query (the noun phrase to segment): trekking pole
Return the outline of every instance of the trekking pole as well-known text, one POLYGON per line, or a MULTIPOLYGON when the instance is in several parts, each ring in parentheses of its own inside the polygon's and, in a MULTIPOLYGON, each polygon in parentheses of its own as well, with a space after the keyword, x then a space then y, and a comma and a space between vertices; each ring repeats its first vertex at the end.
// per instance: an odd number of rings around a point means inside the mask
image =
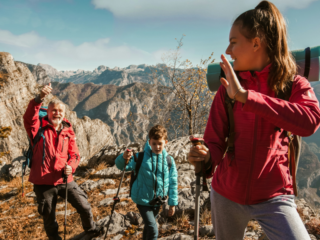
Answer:
MULTIPOLYGON (((64 240, 66 240, 66 233, 67 217, 67 197, 68 193, 67 184, 67 179, 68 177, 65 173, 63 182, 65 182, 66 186, 65 202, 65 213, 64 228, 64 240)), ((67 166, 68 166, 66 162, 65 166, 65 170, 67 166)))
POLYGON ((22 163, 22 197, 24 197, 24 163, 22 163))
MULTIPOLYGON (((120 203, 120 198, 118 197, 120 190, 122 182, 124 177, 126 166, 126 161, 125 164, 124 168, 122 172, 122 176, 120 182, 117 192, 116 196, 113 199, 114 202, 110 217, 110 218, 106 227, 106 232, 104 238, 104 240, 106 239, 108 232, 112 217, 115 207, 115 206, 119 201, 120 203)), ((128 149, 125 151, 132 152, 132 149, 128 149)))
MULTIPOLYGON (((199 225, 200 205, 200 191, 201 187, 200 180, 202 172, 203 167, 204 165, 204 161, 200 161, 202 162, 198 162, 195 167, 196 183, 196 190, 195 203, 194 222, 194 240, 198 240, 199 238, 199 225)), ((198 145, 202 145, 204 142, 204 140, 200 138, 193 138, 191 141, 193 145, 194 146, 198 145)), ((202 181, 206 181, 204 177, 202 181)), ((206 182, 202 184, 204 185, 203 186, 207 183, 206 182)))

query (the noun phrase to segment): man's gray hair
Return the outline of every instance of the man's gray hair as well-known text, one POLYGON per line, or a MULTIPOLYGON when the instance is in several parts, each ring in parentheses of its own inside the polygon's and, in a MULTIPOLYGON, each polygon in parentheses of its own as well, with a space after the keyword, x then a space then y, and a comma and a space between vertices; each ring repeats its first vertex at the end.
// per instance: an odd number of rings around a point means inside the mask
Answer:
POLYGON ((64 110, 66 110, 66 106, 65 105, 61 100, 57 99, 53 99, 53 101, 52 99, 48 105, 48 110, 51 106, 56 105, 60 105, 60 104, 64 106, 64 110))

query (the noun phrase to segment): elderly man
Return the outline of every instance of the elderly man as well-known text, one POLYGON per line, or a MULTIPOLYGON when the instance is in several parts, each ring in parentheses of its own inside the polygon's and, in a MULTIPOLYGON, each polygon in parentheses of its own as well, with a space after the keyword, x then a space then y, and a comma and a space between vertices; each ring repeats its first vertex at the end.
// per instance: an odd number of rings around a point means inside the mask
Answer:
POLYGON ((82 221, 82 225, 85 231, 96 236, 99 232, 94 223, 90 205, 87 200, 87 196, 78 186, 73 180, 72 173, 75 172, 80 160, 79 151, 76 142, 75 134, 69 121, 64 118, 65 114, 65 106, 60 100, 54 100, 49 103, 47 112, 47 116, 40 121, 39 118, 39 112, 42 102, 47 95, 52 91, 51 83, 43 88, 39 96, 30 101, 24 117, 24 126, 32 143, 34 138, 41 135, 40 140, 33 146, 33 154, 29 181, 34 184, 34 191, 36 194, 39 214, 43 216, 44 226, 47 235, 50 240, 56 240, 61 239, 58 234, 58 226, 55 215, 57 199, 58 195, 65 199, 66 186, 63 182, 63 176, 67 176, 68 200, 80 215, 82 221))

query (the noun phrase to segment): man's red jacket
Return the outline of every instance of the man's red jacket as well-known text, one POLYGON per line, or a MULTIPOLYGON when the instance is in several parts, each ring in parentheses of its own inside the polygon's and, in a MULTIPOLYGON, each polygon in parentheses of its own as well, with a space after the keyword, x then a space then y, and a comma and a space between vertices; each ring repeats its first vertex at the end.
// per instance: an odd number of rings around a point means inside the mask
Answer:
MULTIPOLYGON (((43 135, 45 136, 45 154, 43 151, 43 138, 40 138, 39 142, 35 146, 33 150, 32 164, 29 179, 30 182, 39 185, 56 185, 63 184, 62 174, 64 170, 66 161, 72 168, 72 172, 74 173, 80 161, 80 157, 78 148, 76 144, 76 139, 75 134, 69 121, 65 119, 63 121, 63 128, 58 136, 57 132, 49 122, 48 122, 47 116, 42 119, 42 126, 44 129, 43 135), (43 153, 44 157, 44 162, 43 159, 43 153)), ((24 116, 24 125, 30 140, 32 141, 36 135, 40 127, 39 112, 41 105, 33 99, 30 102, 24 116)), ((71 173, 68 178, 68 183, 74 180, 71 173)))
POLYGON ((270 89, 267 82, 270 65, 260 72, 244 72, 240 73, 242 87, 248 91, 248 98, 245 104, 236 101, 233 109, 235 122, 235 143, 234 158, 231 163, 231 154, 223 155, 227 146, 226 139, 228 132, 228 120, 224 104, 224 99, 226 91, 222 85, 217 92, 212 104, 209 117, 204 136, 205 141, 211 153, 211 159, 215 164, 219 164, 213 176, 212 186, 215 191, 225 197, 240 204, 256 204, 282 194, 293 194, 292 181, 288 166, 288 138, 283 130, 289 131, 294 134, 306 137, 311 135, 319 128, 320 116, 319 104, 312 88, 307 80, 299 75, 295 77, 289 102, 275 97, 275 92, 270 89), (281 128, 280 132, 274 129, 277 127, 281 128))

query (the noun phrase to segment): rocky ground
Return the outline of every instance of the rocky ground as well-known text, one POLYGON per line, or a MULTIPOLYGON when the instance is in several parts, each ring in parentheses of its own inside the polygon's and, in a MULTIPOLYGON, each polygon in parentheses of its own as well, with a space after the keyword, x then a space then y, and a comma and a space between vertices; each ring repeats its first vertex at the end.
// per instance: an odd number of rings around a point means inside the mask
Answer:
MULTIPOLYGON (((129 146, 139 152, 143 147, 134 143, 127 146, 107 145, 97 154, 78 168, 75 174, 75 180, 87 193, 95 221, 101 226, 105 226, 108 221, 113 203, 112 199, 115 195, 120 182, 121 173, 114 164, 115 157, 129 146)), ((46 239, 41 217, 37 212, 37 206, 34 193, 31 184, 27 182, 27 177, 24 178, 26 196, 22 197, 21 177, 17 177, 10 180, 1 180, 0 185, 0 239, 46 239)), ((193 168, 186 162, 187 144, 187 137, 169 143, 167 148, 170 154, 174 157, 177 164, 179 189, 179 204, 176 209, 176 215, 171 218, 167 217, 167 205, 163 208, 158 218, 159 230, 159 239, 193 239, 193 223, 195 179, 193 168)), ((126 173, 120 192, 120 202, 116 206, 114 215, 111 222, 107 239, 142 239, 143 222, 136 206, 128 196, 130 175, 126 173)), ((297 199, 298 211, 306 226, 312 239, 320 239, 320 219, 318 214, 308 205, 304 199, 297 199)), ((200 233, 201 239, 215 239, 213 230, 211 225, 209 193, 204 191, 201 195, 201 224, 200 233)), ((91 239, 82 232, 81 221, 79 215, 72 206, 68 203, 67 239, 91 239)), ((253 239, 266 240, 258 223, 253 220, 248 223, 245 240, 253 239)), ((56 213, 60 235, 63 236, 64 209, 64 200, 59 198, 56 213)), ((94 239, 104 239, 99 236, 94 239)))

